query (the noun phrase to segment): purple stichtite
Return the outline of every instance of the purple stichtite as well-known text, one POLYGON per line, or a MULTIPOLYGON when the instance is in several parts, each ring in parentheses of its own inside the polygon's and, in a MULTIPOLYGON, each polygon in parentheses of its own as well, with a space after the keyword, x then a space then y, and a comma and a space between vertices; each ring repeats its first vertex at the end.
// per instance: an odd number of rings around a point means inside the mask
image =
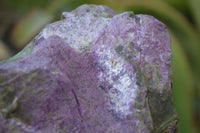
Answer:
POLYGON ((103 133, 176 133, 178 117, 173 104, 171 82, 172 73, 171 68, 172 51, 171 50, 170 38, 165 25, 153 17, 148 15, 134 15, 133 12, 125 12, 121 14, 117 14, 112 10, 105 6, 91 5, 83 5, 70 12, 63 12, 64 19, 47 25, 23 50, 13 57, 5 61, 0 61, 0 132, 3 133, 103 133))

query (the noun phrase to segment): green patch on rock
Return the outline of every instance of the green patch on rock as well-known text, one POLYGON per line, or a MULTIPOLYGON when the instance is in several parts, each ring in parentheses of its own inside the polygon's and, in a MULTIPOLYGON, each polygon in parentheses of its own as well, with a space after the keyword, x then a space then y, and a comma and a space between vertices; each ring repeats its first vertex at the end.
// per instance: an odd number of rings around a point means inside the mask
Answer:
POLYGON ((122 55, 123 47, 122 45, 118 45, 115 49, 115 51, 118 53, 116 54, 122 55))
MULTIPOLYGON (((153 120, 153 124, 155 131, 153 132, 158 133, 165 131, 166 129, 167 131, 168 126, 171 126, 169 125, 175 121, 173 120, 177 120, 177 114, 174 108, 173 101, 169 91, 163 91, 162 95, 159 90, 159 89, 148 88, 148 94, 147 92, 148 98, 148 102, 151 114, 152 120, 153 120)), ((175 124, 174 126, 176 126, 175 124)))

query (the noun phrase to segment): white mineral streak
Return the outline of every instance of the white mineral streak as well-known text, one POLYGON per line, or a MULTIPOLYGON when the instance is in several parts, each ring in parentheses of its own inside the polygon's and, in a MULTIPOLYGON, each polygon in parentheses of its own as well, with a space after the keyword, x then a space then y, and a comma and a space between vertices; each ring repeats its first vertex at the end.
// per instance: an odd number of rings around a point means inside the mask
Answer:
POLYGON ((100 17, 93 16, 95 15, 91 13, 87 13, 89 14, 78 15, 78 16, 65 19, 51 24, 46 27, 42 32, 42 34, 45 39, 53 35, 57 35, 63 39, 74 49, 79 52, 81 52, 84 47, 90 46, 95 40, 104 30, 110 21, 110 18, 100 17), (76 32, 73 31, 76 30, 76 32))
POLYGON ((112 88, 110 88, 108 92, 108 96, 110 100, 110 102, 108 105, 108 109, 113 111, 117 113, 122 118, 129 114, 131 114, 130 107, 131 102, 133 102, 137 94, 136 93, 136 89, 138 89, 138 87, 136 84, 135 74, 133 77, 129 77, 129 73, 126 69, 125 65, 128 64, 122 58, 118 56, 113 54, 115 52, 111 52, 109 48, 105 48, 104 45, 100 45, 96 53, 100 58, 98 63, 99 63, 101 67, 105 67, 104 71, 100 72, 99 76, 98 77, 100 81, 101 82, 106 81, 104 80, 108 81, 112 88), (113 78, 117 76, 121 77, 115 80, 113 78), (116 103, 114 104, 111 103, 116 103))
MULTIPOLYGON (((135 79, 130 77, 127 70, 126 70, 124 65, 126 62, 121 58, 116 55, 112 54, 110 50, 101 45, 102 48, 97 48, 96 54, 100 56, 99 64, 107 69, 105 71, 98 74, 100 81, 107 80, 112 87, 108 92, 108 96, 110 100, 109 106, 109 110, 114 110, 118 114, 123 117, 131 113, 131 111, 129 110, 131 102, 133 102, 136 95, 135 91, 138 87, 135 79), (115 81, 113 78, 117 76, 121 77, 115 81)), ((83 48, 91 45, 102 33, 110 22, 110 18, 100 17, 95 17, 93 13, 90 13, 82 15, 84 16, 79 15, 75 17, 70 17, 61 21, 56 22, 47 26, 42 32, 42 37, 47 38, 53 35, 57 35, 63 39, 74 49, 79 52, 82 52, 83 48), (73 29, 77 29, 76 33, 73 29)))

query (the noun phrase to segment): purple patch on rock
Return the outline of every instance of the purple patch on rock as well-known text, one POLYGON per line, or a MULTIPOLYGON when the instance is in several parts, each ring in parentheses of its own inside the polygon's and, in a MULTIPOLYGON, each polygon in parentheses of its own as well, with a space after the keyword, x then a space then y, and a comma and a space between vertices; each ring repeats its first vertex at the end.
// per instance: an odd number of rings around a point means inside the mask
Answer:
POLYGON ((31 44, 30 44, 21 52, 7 61, 0 62, 0 132, 7 133, 13 132, 26 133, 58 133, 63 132, 68 133, 92 133, 96 132, 121 133, 154 133, 166 132, 171 133, 176 132, 177 120, 177 114, 173 106, 171 82, 171 62, 172 56, 170 40, 168 33, 164 24, 151 16, 145 15, 135 15, 131 12, 126 12, 121 14, 117 14, 112 10, 106 6, 84 5, 69 13, 63 12, 64 19, 48 25, 44 28, 31 44))

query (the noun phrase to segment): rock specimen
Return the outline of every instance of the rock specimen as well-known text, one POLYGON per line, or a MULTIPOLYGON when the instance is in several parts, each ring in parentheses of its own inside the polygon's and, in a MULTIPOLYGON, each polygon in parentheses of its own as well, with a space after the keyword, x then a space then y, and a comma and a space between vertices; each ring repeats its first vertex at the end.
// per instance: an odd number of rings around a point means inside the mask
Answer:
POLYGON ((106 6, 84 5, 71 12, 63 12, 64 19, 46 26, 34 40, 23 49, 20 53, 6 61, 0 62, 0 132, 3 133, 103 133, 173 133, 177 132, 177 114, 173 105, 171 83, 171 61, 172 55, 169 36, 164 24, 155 19, 154 17, 146 15, 134 15, 133 12, 125 12, 121 14, 117 14, 106 6))

